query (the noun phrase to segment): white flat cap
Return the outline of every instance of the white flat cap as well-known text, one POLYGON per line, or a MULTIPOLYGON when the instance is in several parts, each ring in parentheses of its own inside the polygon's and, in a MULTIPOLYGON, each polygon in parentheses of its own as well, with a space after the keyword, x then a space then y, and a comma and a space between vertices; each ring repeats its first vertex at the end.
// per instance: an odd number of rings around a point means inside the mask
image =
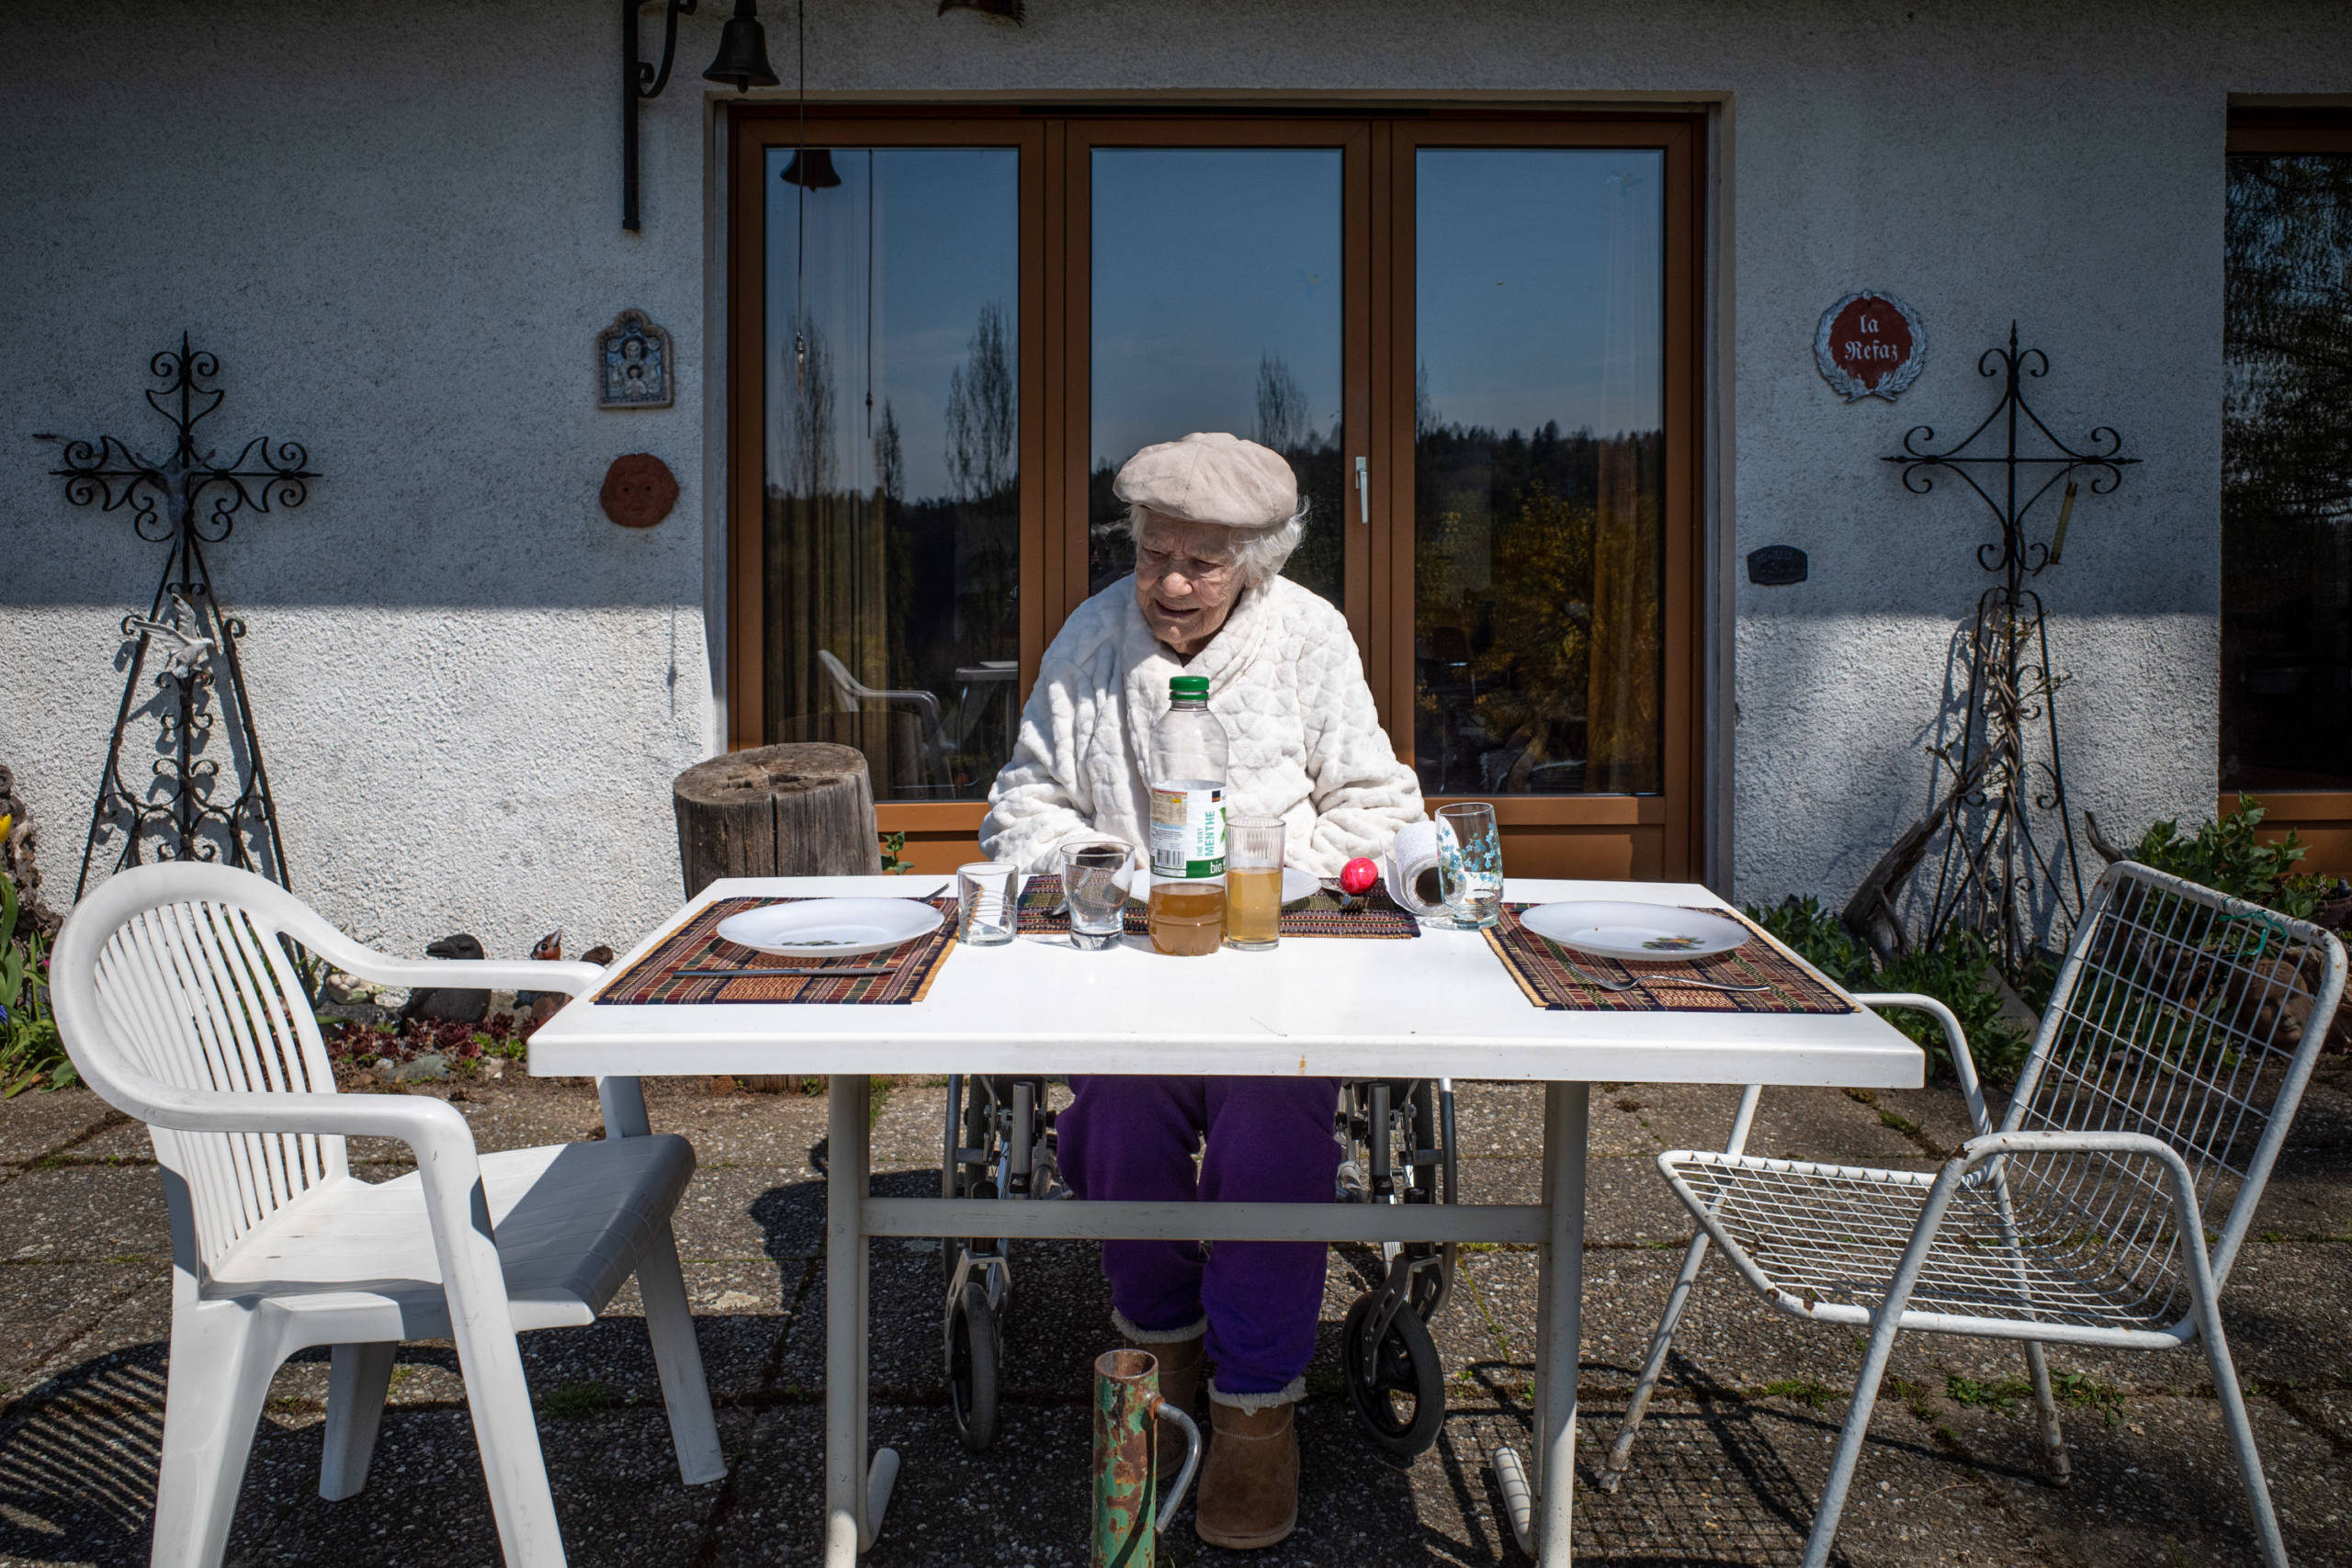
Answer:
POLYGON ((1144 447, 1129 459, 1115 477, 1114 490, 1117 499, 1170 518, 1236 527, 1268 527, 1286 521, 1298 511, 1297 481, 1289 463, 1271 448, 1225 433, 1194 433, 1175 441, 1144 447))

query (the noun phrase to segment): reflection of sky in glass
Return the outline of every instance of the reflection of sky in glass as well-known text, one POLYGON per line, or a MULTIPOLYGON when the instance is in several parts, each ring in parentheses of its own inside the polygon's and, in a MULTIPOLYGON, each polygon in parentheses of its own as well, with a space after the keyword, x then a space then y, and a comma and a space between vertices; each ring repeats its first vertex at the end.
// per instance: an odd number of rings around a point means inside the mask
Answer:
POLYGON ((1092 155, 1092 462, 1117 464, 1141 446, 1206 429, 1250 436, 1257 427, 1259 366, 1269 355, 1284 360, 1304 396, 1306 421, 1328 437, 1340 420, 1341 406, 1341 152, 1337 149, 1097 149, 1092 155))
POLYGON ((768 473, 785 475, 794 373, 793 325, 798 254, 806 243, 805 305, 830 351, 836 386, 838 481, 861 491, 874 484, 872 448, 865 437, 868 278, 872 302, 872 391, 877 425, 887 400, 900 430, 906 496, 934 497, 947 493, 946 410, 952 372, 965 366, 982 307, 994 303, 1005 312, 1009 355, 1018 342, 1018 151, 1009 148, 833 150, 841 186, 807 192, 805 237, 798 229, 800 189, 780 179, 795 151, 786 146, 766 156, 768 473))
POLYGON ((1528 432, 1554 419, 1566 430, 1589 428, 1600 434, 1658 428, 1662 422, 1659 350, 1662 317, 1663 153, 1642 150, 1422 149, 1416 153, 1417 358, 1427 373, 1431 416, 1441 423, 1528 432))

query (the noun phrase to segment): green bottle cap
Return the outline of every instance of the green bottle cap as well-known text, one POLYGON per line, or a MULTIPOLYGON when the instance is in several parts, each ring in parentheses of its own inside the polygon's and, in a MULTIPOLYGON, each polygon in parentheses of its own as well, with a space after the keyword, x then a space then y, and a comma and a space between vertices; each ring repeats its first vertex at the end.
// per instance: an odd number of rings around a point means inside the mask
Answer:
POLYGON ((1209 682, 1208 678, 1195 675, 1172 676, 1170 682, 1170 694, 1172 701, 1189 699, 1205 701, 1209 694, 1209 682))

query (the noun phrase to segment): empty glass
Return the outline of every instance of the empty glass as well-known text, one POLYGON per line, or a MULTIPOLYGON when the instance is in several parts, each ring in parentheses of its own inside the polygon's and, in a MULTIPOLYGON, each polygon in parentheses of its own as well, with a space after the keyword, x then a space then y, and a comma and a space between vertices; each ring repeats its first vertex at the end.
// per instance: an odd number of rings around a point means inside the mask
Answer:
POLYGON ((1498 824, 1491 803, 1464 803, 1442 807, 1437 814, 1441 889, 1449 917, 1457 927, 1475 930, 1497 923, 1504 883, 1498 824))
POLYGON ((968 863, 957 868, 958 907, 957 941, 974 946, 1002 945, 1013 941, 1017 906, 1015 895, 1019 868, 1009 863, 984 862, 968 863))
POLYGON ((1069 918, 1071 944, 1084 950, 1105 950, 1117 946, 1123 938, 1125 909, 1138 861, 1135 850, 1125 843, 1108 841, 1089 841, 1063 846, 1060 854, 1062 882, 1069 918))

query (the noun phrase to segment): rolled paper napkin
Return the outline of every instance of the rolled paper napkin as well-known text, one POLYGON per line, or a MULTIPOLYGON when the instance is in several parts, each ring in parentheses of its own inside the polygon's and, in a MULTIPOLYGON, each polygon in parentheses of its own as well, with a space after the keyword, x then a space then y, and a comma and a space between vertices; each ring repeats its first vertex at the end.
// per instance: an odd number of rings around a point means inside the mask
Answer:
POLYGON ((1416 916, 1437 913, 1443 908, 1439 866, 1440 853, 1436 822, 1426 819, 1410 824, 1397 833, 1385 864, 1387 891, 1394 901, 1416 916))

